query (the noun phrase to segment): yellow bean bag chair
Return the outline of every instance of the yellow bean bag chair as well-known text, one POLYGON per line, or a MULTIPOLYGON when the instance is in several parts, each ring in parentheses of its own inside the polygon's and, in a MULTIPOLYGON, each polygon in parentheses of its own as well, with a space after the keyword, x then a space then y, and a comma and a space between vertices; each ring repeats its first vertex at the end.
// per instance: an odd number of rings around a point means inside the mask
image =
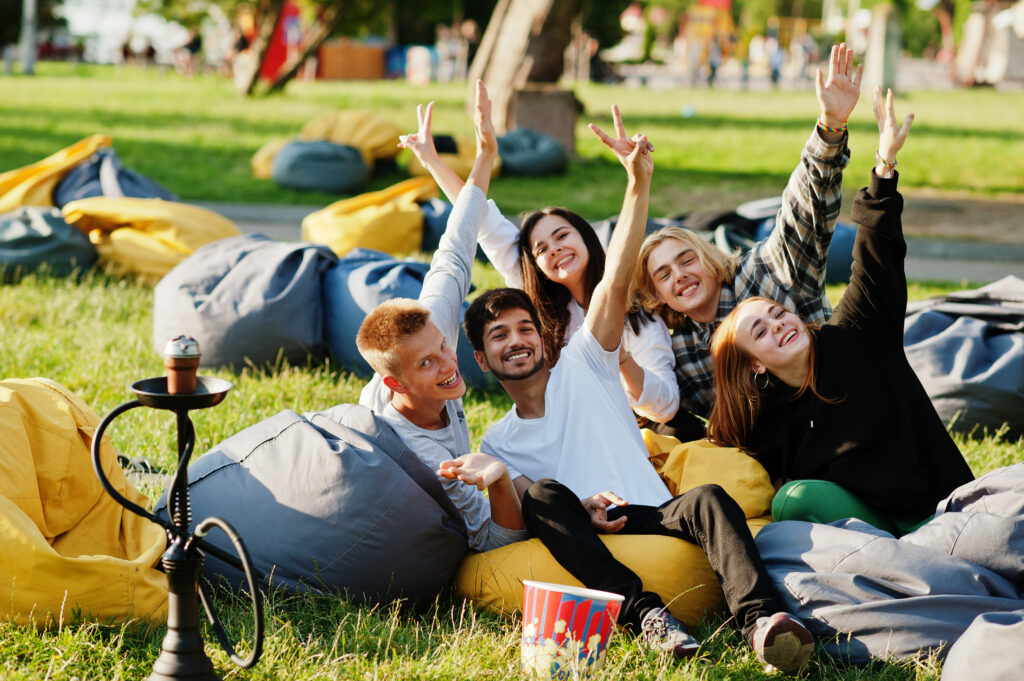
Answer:
POLYGON ((260 147, 251 159, 251 166, 254 177, 261 179, 272 179, 272 168, 274 159, 279 151, 293 140, 293 138, 273 138, 260 147))
POLYGON ((303 126, 298 137, 303 140, 325 139, 336 144, 352 146, 360 150, 368 166, 372 167, 375 159, 394 159, 399 151, 398 145, 401 129, 384 117, 372 111, 331 111, 311 120, 303 126))
POLYGON ((232 221, 210 210, 187 204, 156 199, 93 197, 70 202, 64 206, 63 213, 66 221, 88 235, 98 252, 100 264, 119 273, 135 275, 147 281, 155 283, 174 267, 200 247, 218 240, 239 235, 240 231, 232 221))
POLYGON ((302 223, 302 239, 327 246, 340 256, 355 248, 370 248, 394 255, 404 254, 420 250, 423 237, 423 214, 418 202, 437 196, 437 186, 430 177, 409 179, 382 190, 366 193, 336 202, 307 216, 302 223))
MULTIPOLYGON (((99 421, 98 415, 65 388, 53 381, 38 379, 0 381, 0 594, 0 619, 31 625, 47 626, 70 622, 77 611, 85 618, 98 620, 142 618, 158 622, 166 617, 166 577, 154 568, 164 550, 167 540, 162 528, 121 508, 102 488, 92 469, 90 454, 92 436, 99 421)), ((110 483, 126 498, 145 507, 149 501, 126 480, 108 438, 104 438, 100 459, 110 483)))
MULTIPOLYGON (((643 581, 645 589, 658 593, 675 617, 692 628, 705 613, 721 607, 724 601, 720 585, 702 550, 697 546, 676 538, 651 535, 612 535, 600 537, 616 558, 635 572, 643 581)), ((653 464, 673 494, 677 495, 702 484, 715 483, 723 487, 742 507, 754 534, 770 521, 770 507, 774 489, 766 472, 760 464, 738 449, 718 447, 704 440, 685 443, 644 430, 644 435, 653 464)), ((463 562, 455 578, 456 590, 481 605, 503 612, 522 612, 523 581, 527 579, 577 586, 584 586, 559 565, 537 538, 481 553, 471 553, 463 562)))
POLYGON ((52 194, 55 187, 71 169, 94 154, 99 148, 111 146, 112 138, 105 135, 93 135, 63 149, 37 163, 19 168, 0 174, 0 214, 11 212, 22 206, 53 206, 52 194))
MULTIPOLYGON (((461 179, 466 180, 471 172, 476 156, 476 150, 475 143, 461 137, 456 139, 456 153, 438 153, 441 160, 457 174, 461 179)), ((413 153, 409 153, 408 172, 414 176, 430 176, 429 172, 419 161, 413 153)), ((501 165, 501 158, 497 157, 492 167, 491 178, 499 176, 501 165)))

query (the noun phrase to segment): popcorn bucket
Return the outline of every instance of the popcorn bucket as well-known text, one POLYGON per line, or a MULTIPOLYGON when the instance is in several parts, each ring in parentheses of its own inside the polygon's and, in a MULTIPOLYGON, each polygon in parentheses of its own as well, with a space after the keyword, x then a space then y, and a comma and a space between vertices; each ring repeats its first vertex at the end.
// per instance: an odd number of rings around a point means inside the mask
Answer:
POLYGON ((603 664, 606 652, 624 597, 613 593, 569 586, 525 580, 524 585, 522 664, 524 671, 531 672, 544 679, 583 679, 603 664))

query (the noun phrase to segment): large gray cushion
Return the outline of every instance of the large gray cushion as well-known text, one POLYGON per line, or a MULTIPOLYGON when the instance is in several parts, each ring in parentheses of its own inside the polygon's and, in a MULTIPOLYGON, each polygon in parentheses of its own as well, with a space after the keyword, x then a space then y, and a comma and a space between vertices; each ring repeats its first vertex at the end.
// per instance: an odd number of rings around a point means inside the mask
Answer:
POLYGON ((245 235, 217 241, 202 247, 177 266, 160 281, 154 291, 154 347, 161 352, 167 340, 181 334, 191 335, 199 342, 203 366, 223 365, 238 366, 248 362, 258 365, 275 364, 279 357, 294 363, 302 363, 325 355, 321 282, 323 273, 338 260, 329 248, 308 243, 280 243, 259 235, 245 235))
POLYGON ((98 196, 119 197, 156 198, 171 201, 177 201, 178 197, 155 181, 123 165, 113 148, 104 148, 99 150, 88 159, 74 167, 54 188, 52 198, 54 205, 61 208, 66 204, 79 199, 98 196))
POLYGON ((9 281, 21 274, 44 268, 53 275, 66 276, 76 270, 85 270, 91 267, 97 258, 97 253, 87 237, 79 230, 66 223, 60 210, 54 208, 25 207, 0 216, 0 266, 3 270, 3 279, 9 281))
MULTIPOLYGON (((197 460, 188 470, 193 524, 213 514, 225 519, 240 533, 257 569, 270 576, 271 583, 292 590, 346 590, 354 600, 376 602, 401 595, 416 600, 431 600, 447 585, 467 551, 464 525, 435 476, 397 436, 365 407, 341 404, 323 412, 302 414, 286 411, 233 435, 197 460)), ((208 554, 203 569, 207 577, 222 576, 236 586, 242 583, 241 572, 208 554)), ((216 530, 206 538, 221 549, 233 552, 223 534, 216 530)), ((157 502, 156 512, 166 518, 166 495, 157 502)))
POLYGON ((313 190, 331 193, 356 193, 361 191, 369 175, 369 169, 359 150, 353 147, 335 144, 325 140, 306 141, 296 140, 286 145, 275 155, 271 171, 273 180, 280 185, 301 190, 313 190))
POLYGON ((554 138, 534 130, 526 128, 518 128, 497 139, 502 166, 501 173, 507 175, 517 175, 534 176, 565 173, 570 158, 564 147, 554 138))

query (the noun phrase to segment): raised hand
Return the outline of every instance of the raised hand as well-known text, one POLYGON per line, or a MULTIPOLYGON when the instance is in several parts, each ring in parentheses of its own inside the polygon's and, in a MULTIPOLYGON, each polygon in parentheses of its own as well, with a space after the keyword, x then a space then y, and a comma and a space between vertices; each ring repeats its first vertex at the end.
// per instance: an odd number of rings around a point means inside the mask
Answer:
POLYGON ((482 453, 469 453, 454 459, 442 462, 437 472, 441 476, 449 479, 458 480, 466 484, 475 486, 482 491, 499 481, 506 474, 507 470, 504 464, 492 456, 482 453))
POLYGON ((476 134, 477 154, 488 153, 497 154, 498 150, 495 131, 491 115, 491 103, 485 86, 482 80, 476 80, 476 99, 474 111, 474 125, 476 134))
POLYGON ((879 163, 876 167, 876 174, 880 174, 879 167, 884 170, 883 164, 890 168, 894 167, 896 155, 904 145, 909 133, 914 117, 913 113, 908 114, 905 118, 902 125, 897 125, 894 109, 894 98, 892 90, 888 91, 883 105, 880 87, 876 87, 873 99, 873 111, 879 130, 879 143, 877 151, 879 163))
POLYGON ((819 67, 816 77, 816 94, 821 110, 821 122, 830 127, 839 128, 846 124, 859 98, 863 64, 853 68, 854 58, 853 50, 848 48, 844 42, 833 47, 830 55, 827 81, 819 67))
MULTIPOLYGON (((617 105, 612 105, 611 109, 617 137, 612 138, 600 129, 597 125, 592 123, 588 125, 589 129, 609 148, 623 165, 628 168, 627 159, 636 146, 636 136, 630 138, 626 134, 619 110, 617 105)), ((644 138, 647 152, 654 152, 654 147, 644 138)))
POLYGON ((430 101, 424 110, 423 104, 417 106, 418 131, 414 133, 400 136, 398 147, 410 149, 424 167, 430 162, 439 158, 431 133, 431 124, 434 102, 430 101))
POLYGON ((651 152, 652 146, 645 135, 638 134, 633 136, 632 140, 634 147, 623 162, 626 168, 628 176, 634 180, 638 180, 649 181, 653 173, 654 166, 651 152))
POLYGON ((628 517, 622 516, 611 522, 607 521, 607 507, 611 505, 626 506, 627 502, 612 492, 606 491, 594 495, 582 501, 583 506, 590 516, 592 526, 600 532, 613 533, 622 529, 628 517))

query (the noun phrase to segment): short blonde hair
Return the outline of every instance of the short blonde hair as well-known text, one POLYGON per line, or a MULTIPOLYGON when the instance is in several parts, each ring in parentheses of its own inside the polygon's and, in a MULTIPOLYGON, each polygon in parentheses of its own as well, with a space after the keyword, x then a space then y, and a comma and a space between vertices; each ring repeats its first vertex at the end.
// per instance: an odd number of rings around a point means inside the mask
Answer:
POLYGON ((691 247, 696 254, 704 270, 720 283, 727 283, 733 279, 738 265, 738 257, 727 254, 691 230, 674 226, 662 228, 646 237, 640 248, 638 264, 634 271, 631 289, 632 301, 648 312, 659 314, 670 328, 679 328, 687 322, 687 316, 674 310, 659 300, 648 267, 648 260, 653 250, 667 240, 677 240, 691 247))
POLYGON ((357 333, 356 342, 359 352, 375 372, 383 376, 397 376, 400 368, 400 346, 405 339, 417 333, 424 328, 429 319, 429 311, 416 300, 405 298, 395 298, 381 303, 366 316, 357 333))

